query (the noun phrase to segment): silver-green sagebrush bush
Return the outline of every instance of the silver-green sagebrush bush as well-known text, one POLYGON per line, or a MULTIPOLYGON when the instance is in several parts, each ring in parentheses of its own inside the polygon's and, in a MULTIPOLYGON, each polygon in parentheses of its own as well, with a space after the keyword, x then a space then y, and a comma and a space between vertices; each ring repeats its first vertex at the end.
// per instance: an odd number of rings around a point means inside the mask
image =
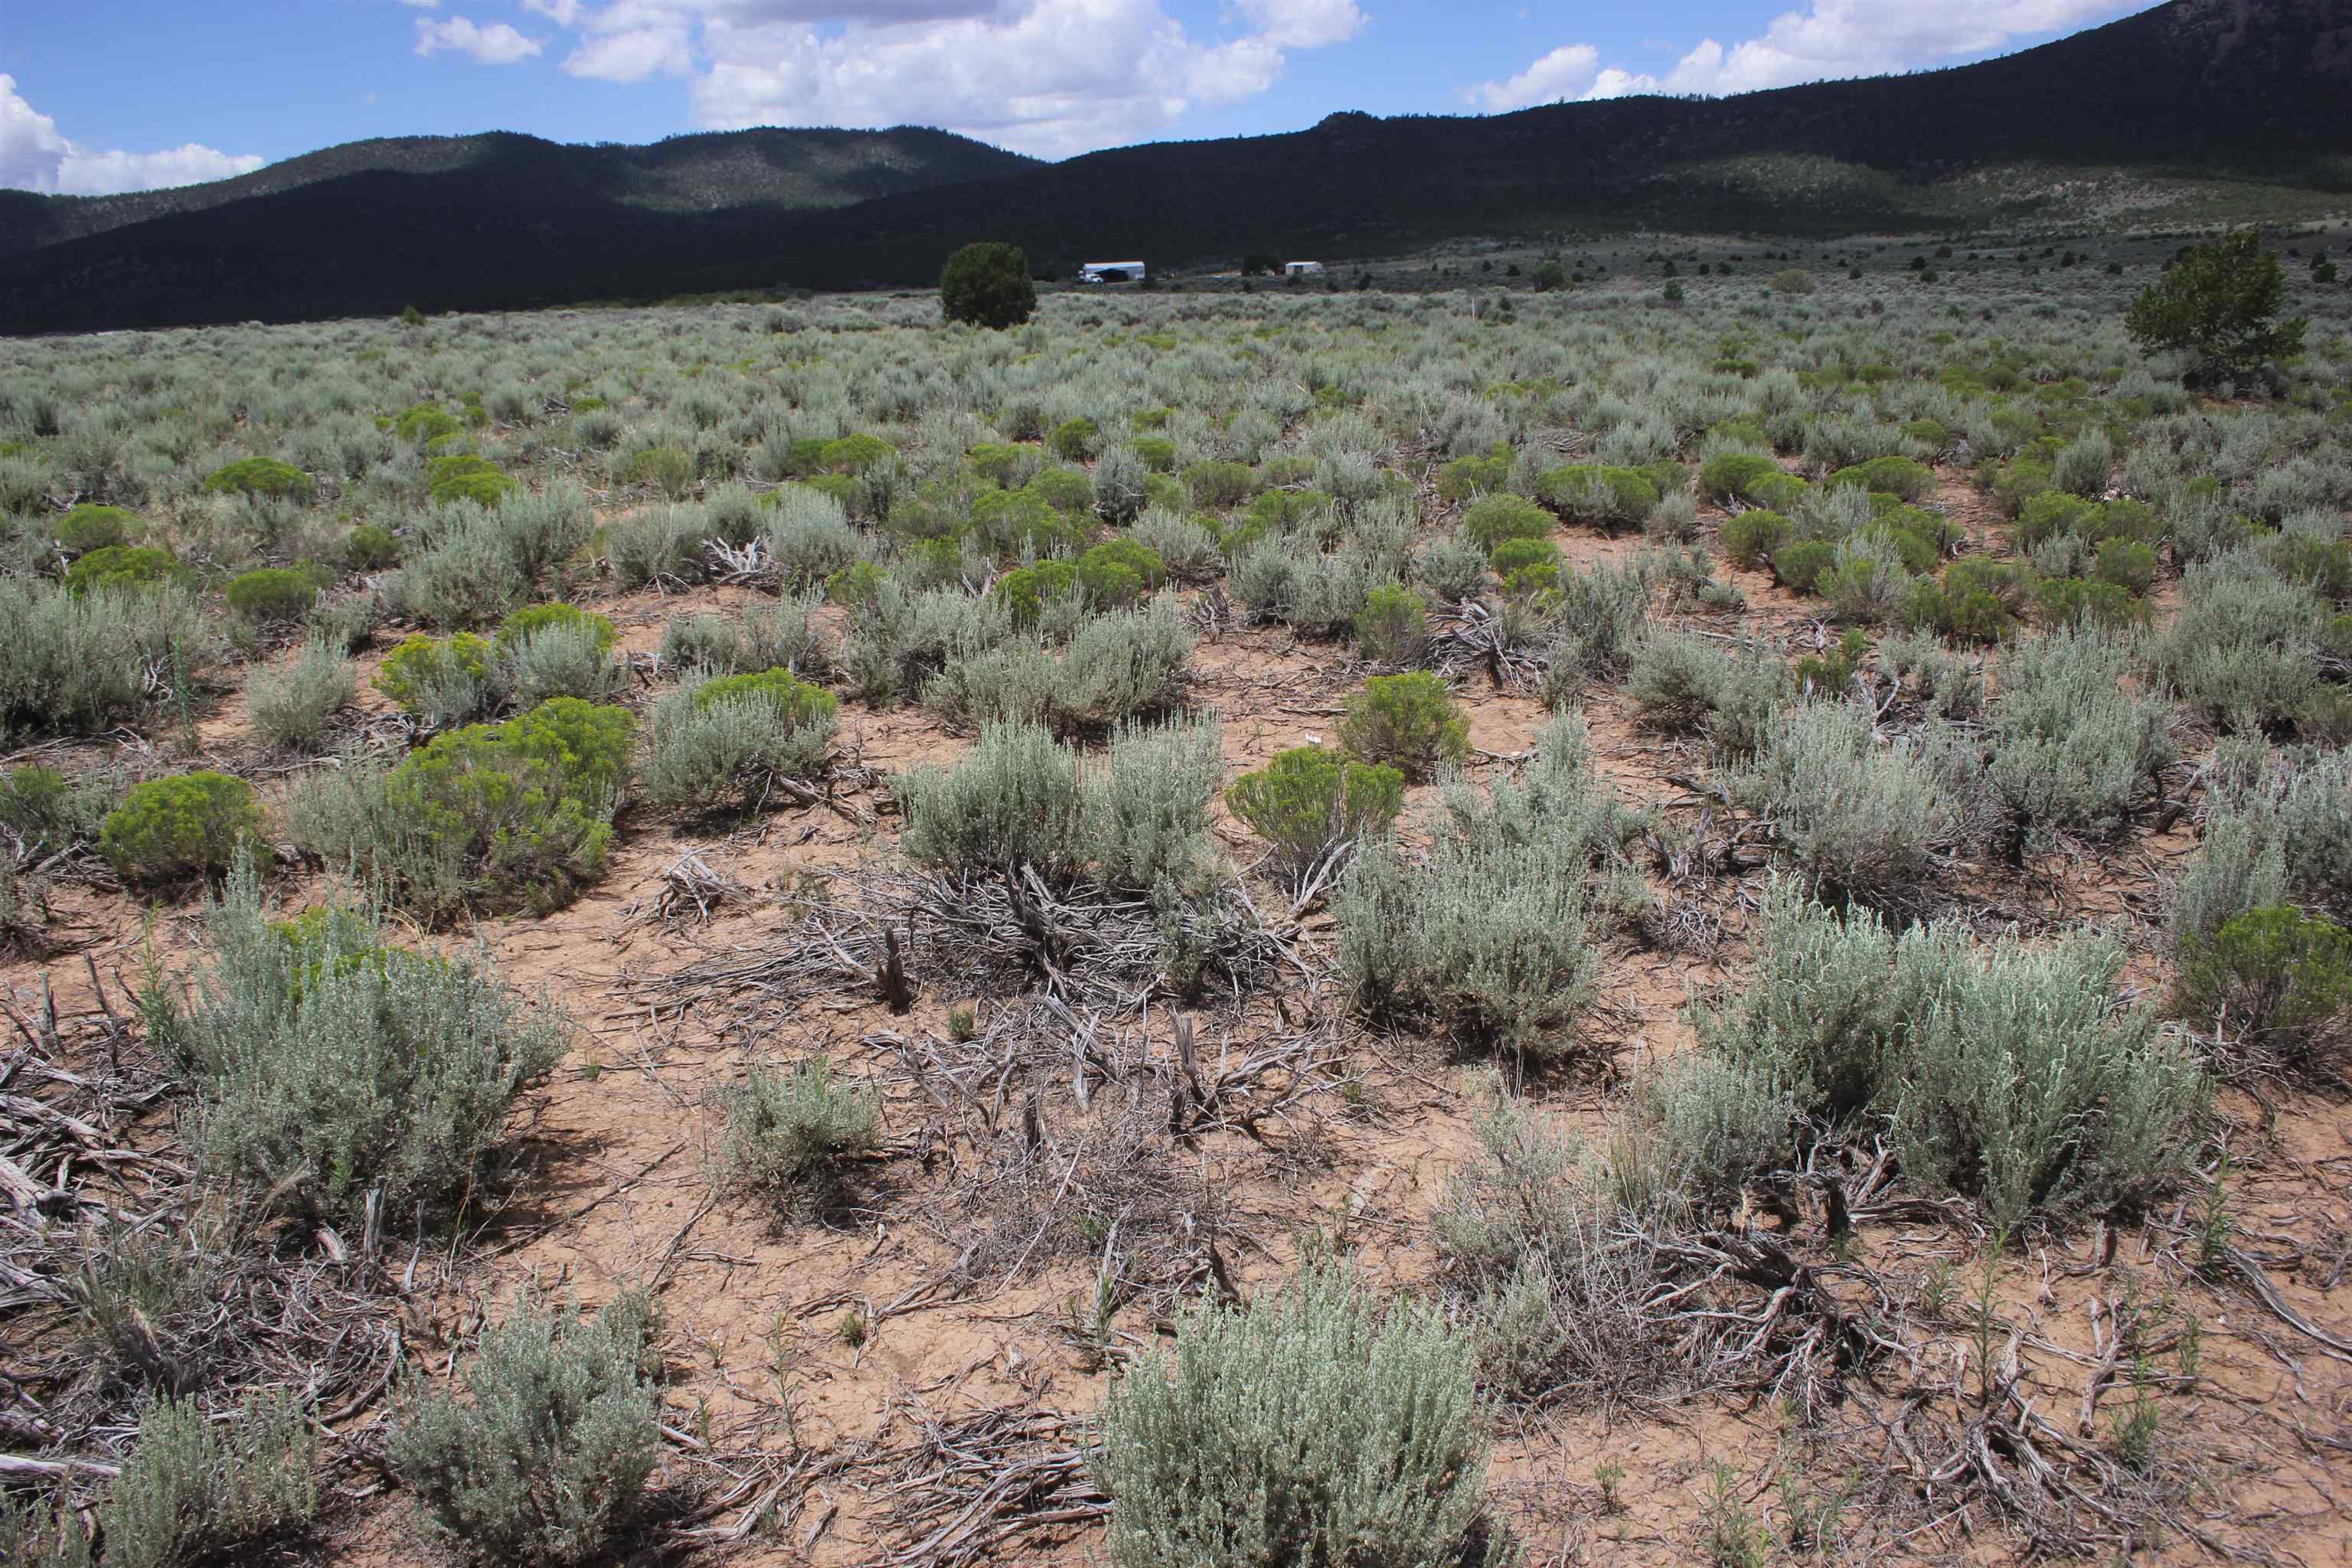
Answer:
POLYGON ((1537 1112, 1500 1094, 1477 1124, 1481 1152, 1451 1174, 1434 1219, 1435 1240, 1448 1270, 1447 1285, 1475 1328, 1481 1382, 1502 1398, 1529 1397, 1570 1382, 1630 1393, 1654 1385, 1668 1374, 1672 1359, 1655 1354, 1655 1331, 1643 1307, 1664 1279, 1655 1250, 1638 1240, 1643 1228, 1680 1223, 1683 1206, 1677 1193, 1629 1193, 1604 1159, 1548 1124, 1537 1112))
POLYGON ((1191 894, 1213 868, 1206 810, 1223 768, 1221 730, 1213 719, 1180 718, 1160 724, 1125 724, 1116 730, 1105 761, 1088 762, 1040 726, 1016 723, 989 726, 971 755, 954 768, 924 767, 900 778, 897 786, 907 825, 899 847, 915 864, 956 875, 1014 872, 1031 867, 1050 882, 1066 882, 1085 873, 1104 885, 1147 892, 1166 884, 1191 894))
POLYGON ((896 785, 906 824, 899 845, 904 855, 918 865, 951 873, 1012 869, 1032 865, 1048 879, 1070 875, 1079 864, 1084 803, 1077 757, 1040 725, 989 726, 968 758, 950 769, 928 764, 902 777, 896 785))
POLYGON ((692 675, 656 704, 648 726, 648 748, 639 780, 647 800, 665 807, 720 812, 751 807, 770 797, 783 779, 805 785, 821 779, 828 768, 837 724, 838 699, 780 668, 710 679, 692 675))
POLYGON ((2126 825, 2137 803, 2151 793, 2161 795, 2161 771, 2178 753, 2169 733, 2170 706, 2128 689, 2138 645, 2135 639, 2092 630, 2053 631, 2015 645, 2001 661, 2001 693, 1991 708, 1991 738, 1985 784, 2011 824, 2020 847, 2045 847, 2057 832, 2113 836, 2126 825))
POLYGON ((1916 894, 1936 874, 1935 847, 1958 828, 1961 811, 1920 741, 1878 738, 1871 712, 1846 701, 1805 703, 1783 714, 1751 758, 1725 775, 1725 789, 1732 800, 1769 826, 1772 841, 1789 865, 1822 896, 1883 903, 1916 894))
POLYGON ((1213 866, 1207 812, 1223 768, 1221 726, 1213 718, 1179 717, 1163 723, 1123 723, 1113 734, 1105 763, 1084 770, 1081 833, 1097 878, 1108 885, 1146 891, 1166 881, 1190 890, 1213 866))
POLYGON ((631 1292, 591 1318, 523 1299, 504 1321, 483 1331, 478 1353, 458 1378, 464 1394, 428 1393, 405 1400, 386 1446, 389 1465, 418 1501, 429 1532, 450 1551, 475 1563, 541 1568, 608 1561, 615 1540, 639 1515, 660 1445, 656 1394, 646 1363, 657 1320, 651 1297, 631 1292))
POLYGON ((1393 840, 1369 847, 1353 859, 1331 899, 1340 927, 1339 962, 1343 977, 1360 1005, 1376 1018, 1435 1019, 1461 1039, 1541 1056, 1558 1052, 1591 996, 1600 961, 1587 936, 1588 884, 1599 861, 1615 848, 1622 817, 1608 787, 1591 776, 1580 727, 1561 721, 1547 728, 1526 782, 1499 784, 1486 801, 1456 782, 1446 790, 1446 813, 1425 860, 1412 861, 1393 840))
POLYGON ((1462 1561, 1482 1520, 1485 1447, 1471 1346, 1430 1309, 1401 1304, 1383 1312, 1346 1273, 1318 1268, 1285 1292, 1240 1309, 1202 1308, 1182 1321, 1170 1352, 1139 1356, 1111 1389, 1100 1415, 1092 1462, 1097 1481, 1112 1498, 1108 1550, 1120 1568, 1252 1568, 1280 1563, 1327 1563, 1361 1568, 1434 1568, 1462 1561))
MULTIPOLYGON (((2029 947, 2011 934, 1979 956, 1963 922, 1926 922, 1897 935, 1867 910, 1839 916, 1780 882, 1769 892, 1759 937, 1759 975, 1737 992, 1695 1004, 1691 1021, 1706 1047, 1758 1075, 1808 1118, 1853 1128, 1887 1127, 1905 1179, 1922 1188, 1975 1196, 2004 1224, 2038 1210, 2063 1213, 2140 1205, 2186 1175, 2211 1092, 2205 1072, 2148 1011, 2118 994, 2123 950, 2109 938, 2081 935, 2052 947, 2029 947)), ((1712 1180, 1734 1182, 1756 1172, 1716 1171, 1712 1180)))
MULTIPOLYGON (((195 1401, 161 1397, 142 1415, 128 1458, 94 1510, 107 1568, 184 1568, 192 1563, 234 1560, 309 1527, 318 1516, 317 1440, 299 1406, 285 1394, 252 1393, 215 1422, 195 1401)), ((38 1509, 22 1511, 0 1497, 0 1559, 27 1568, 87 1568, 96 1558, 88 1531, 71 1516, 38 1509)))
POLYGON ((1166 710, 1176 702, 1194 642, 1173 596, 1163 593, 1143 608, 1093 616, 1081 624, 1059 656, 1040 642, 1016 638, 952 658, 922 686, 922 699, 956 720, 977 724, 1042 723, 1061 734, 1099 730, 1129 719, 1166 710))
POLYGON ((208 1176, 262 1195, 274 1210, 346 1223, 358 1219, 373 1193, 394 1221, 446 1219, 468 1196, 478 1202, 514 1097, 551 1070, 562 1052, 562 1023, 546 1005, 530 1005, 499 983, 485 954, 449 960, 392 946, 379 920, 366 910, 330 905, 284 923, 267 920, 250 861, 233 873, 223 896, 205 914, 210 960, 181 987, 152 983, 142 999, 157 1045, 195 1093, 195 1143, 208 1176))
POLYGON ((314 748, 333 716, 357 700, 356 665, 332 642, 316 637, 305 642, 293 659, 280 667, 256 671, 247 684, 246 702, 255 738, 266 745, 289 751, 314 748))
POLYGON ((835 1212, 846 1194, 849 1163, 876 1147, 880 1100, 872 1089, 843 1081, 824 1058, 803 1061, 784 1073, 759 1064, 749 1066, 742 1083, 720 1091, 728 1125, 719 1160, 732 1180, 776 1198, 795 1217, 824 1218, 835 1212))

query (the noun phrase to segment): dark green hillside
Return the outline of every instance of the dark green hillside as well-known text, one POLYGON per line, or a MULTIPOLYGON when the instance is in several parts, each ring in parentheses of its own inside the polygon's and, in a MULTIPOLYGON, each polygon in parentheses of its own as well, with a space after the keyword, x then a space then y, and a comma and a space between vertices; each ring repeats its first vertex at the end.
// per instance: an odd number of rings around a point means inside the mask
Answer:
POLYGON ((992 178, 1034 165, 1033 160, 943 132, 903 126, 884 132, 766 129, 677 136, 649 145, 565 145, 509 132, 378 139, 349 143, 281 161, 246 175, 194 185, 101 197, 45 196, 25 192, 0 192, 0 256, 156 219, 287 193, 358 174, 396 174, 496 184, 592 207, 611 204, 658 212, 696 213, 724 208, 793 210, 837 206, 915 188, 992 178))
POLYGON ((816 191, 846 201, 858 184, 898 174, 855 133, 783 132, 683 138, 646 149, 560 149, 516 137, 456 166, 346 173, 0 258, 0 331, 19 331, 382 313, 412 300, 428 309, 509 307, 783 284, 833 288, 930 282, 946 255, 971 238, 1007 238, 1057 271, 1093 254, 1145 255, 1162 266, 1234 258, 1247 249, 1374 256, 1465 234, 1534 235, 1570 226, 1822 234, 2084 220, 2079 182, 2231 182, 2315 194, 2352 188, 2352 0, 2175 0, 2109 26, 1997 60, 1933 73, 1799 87, 1716 100, 1651 98, 1546 107, 1494 118, 1331 116, 1311 130, 1270 137, 1142 145, 1041 165, 933 132, 883 132, 938 159, 892 193, 843 205, 777 194, 816 191), (960 158, 963 183, 937 183, 960 158))

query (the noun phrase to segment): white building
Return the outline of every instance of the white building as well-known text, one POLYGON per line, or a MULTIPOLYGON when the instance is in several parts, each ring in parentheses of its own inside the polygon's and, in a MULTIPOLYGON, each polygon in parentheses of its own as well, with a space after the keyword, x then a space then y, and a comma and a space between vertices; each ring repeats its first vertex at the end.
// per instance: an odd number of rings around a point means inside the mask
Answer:
POLYGON ((1139 280, 1146 277, 1146 263, 1140 260, 1126 261, 1102 261, 1083 263, 1078 274, 1078 280, 1085 283, 1139 280))
POLYGON ((1322 275, 1325 271, 1324 264, 1318 260, 1295 260, 1285 262, 1283 269, 1286 277, 1307 277, 1322 275))

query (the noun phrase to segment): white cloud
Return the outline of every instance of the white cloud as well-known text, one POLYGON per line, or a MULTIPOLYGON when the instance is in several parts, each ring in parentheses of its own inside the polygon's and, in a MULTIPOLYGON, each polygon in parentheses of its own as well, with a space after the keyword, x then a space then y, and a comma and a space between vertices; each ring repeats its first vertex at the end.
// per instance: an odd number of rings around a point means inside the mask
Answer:
POLYGON ((95 195, 182 185, 225 178, 261 168, 266 161, 258 156, 228 154, 192 142, 174 149, 146 153, 91 149, 59 134, 52 117, 38 112, 22 97, 12 76, 0 72, 0 186, 63 195, 95 195))
POLYGON ((433 10, 438 8, 442 0, 399 0, 400 4, 416 9, 433 10))
POLYGON ((594 37, 574 49, 562 63, 564 72, 578 77, 622 83, 639 82, 656 74, 680 76, 691 71, 693 59, 688 33, 684 26, 647 26, 623 30, 594 37))
POLYGON ((1349 41, 1361 29, 1366 18, 1353 0, 1240 0, 1243 12, 1256 24, 1260 37, 1276 47, 1315 48, 1349 41))
POLYGON ((1580 96, 1593 81, 1599 60, 1599 50, 1590 43, 1558 47, 1540 58, 1525 70, 1505 81, 1484 83, 1469 90, 1472 102, 1492 113, 1580 96))
POLYGON ((579 33, 562 68, 577 77, 633 83, 656 76, 693 76, 692 100, 698 122, 715 130, 770 124, 879 127, 908 123, 939 125, 1024 151, 1057 156, 1160 136, 1191 109, 1231 103, 1267 91, 1281 76, 1289 52, 1344 44, 1367 24, 1357 0, 1236 0, 1218 36, 1195 37, 1156 0, 520 0, 524 9, 579 33))
POLYGON ((1759 37, 1727 46, 1707 37, 1663 76, 1598 66, 1598 51, 1588 45, 1565 46, 1507 81, 1482 83, 1465 90, 1472 103, 1494 112, 1570 98, 1598 99, 1645 92, 1730 94, 1824 79, 1885 74, 1991 52, 2021 36, 2070 30, 2132 10, 2138 0, 1995 0, 1963 7, 1945 0, 1812 0, 1806 10, 1783 13, 1759 37), (1582 51, 1592 66, 1580 82, 1564 68, 1547 77, 1545 64, 1582 51))
POLYGON ((444 51, 461 54, 483 65, 509 65, 540 55, 545 41, 531 39, 503 21, 482 27, 465 16, 453 16, 438 22, 418 17, 415 53, 426 58, 444 51))

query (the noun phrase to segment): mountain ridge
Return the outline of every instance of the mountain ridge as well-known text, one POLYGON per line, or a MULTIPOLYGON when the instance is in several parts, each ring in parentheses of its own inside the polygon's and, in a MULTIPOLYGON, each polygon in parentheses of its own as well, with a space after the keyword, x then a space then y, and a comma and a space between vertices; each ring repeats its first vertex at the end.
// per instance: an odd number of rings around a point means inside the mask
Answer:
POLYGON ((822 207, 746 203, 695 208, 579 197, 559 182, 518 182, 490 163, 424 173, 365 170, 159 217, 0 258, 0 331, 26 331, 388 313, 411 301, 428 309, 500 309, 783 285, 832 288, 929 283, 952 248, 973 238, 1010 239, 1055 273, 1093 254, 1144 255, 1160 267, 1263 250, 1373 256, 1466 235, 1643 227, 1780 234, 1949 230, 2015 222, 2063 197, 1999 189, 1998 171, 2023 166, 2267 182, 2310 193, 2352 193, 2352 0, 2173 0, 2018 54, 1943 70, 1785 88, 1721 99, 1634 98, 1534 108, 1490 117, 1330 115, 1308 129, 1258 137, 1137 144, 1054 163, 980 161, 988 174, 822 207))
POLYGON ((509 131, 370 138, 298 154, 240 175, 189 185, 101 196, 75 196, 0 190, 0 258, 161 218, 288 192, 348 175, 371 173, 459 174, 501 165, 520 183, 546 183, 655 211, 694 212, 724 205, 801 209, 846 205, 898 190, 993 177, 1036 164, 1036 160, 932 127, 898 126, 880 131, 765 127, 736 132, 688 132, 647 143, 565 143, 509 131))

